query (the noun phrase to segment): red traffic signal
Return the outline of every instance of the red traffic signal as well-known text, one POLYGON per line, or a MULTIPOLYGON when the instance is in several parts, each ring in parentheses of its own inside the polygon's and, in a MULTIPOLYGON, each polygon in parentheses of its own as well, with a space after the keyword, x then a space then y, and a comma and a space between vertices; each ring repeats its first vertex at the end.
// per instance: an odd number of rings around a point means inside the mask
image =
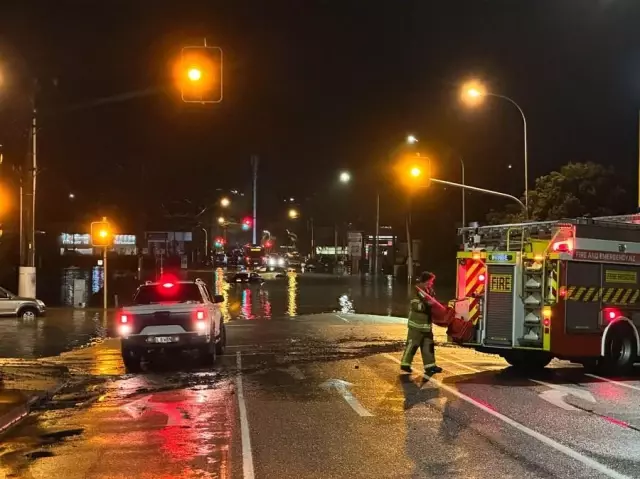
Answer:
POLYGON ((242 221, 242 228, 245 230, 247 230, 251 228, 253 224, 253 222, 251 218, 249 217, 244 217, 242 221))
POLYGON ((268 240, 266 242, 265 240, 264 247, 269 248, 271 248, 273 245, 272 241, 268 240))

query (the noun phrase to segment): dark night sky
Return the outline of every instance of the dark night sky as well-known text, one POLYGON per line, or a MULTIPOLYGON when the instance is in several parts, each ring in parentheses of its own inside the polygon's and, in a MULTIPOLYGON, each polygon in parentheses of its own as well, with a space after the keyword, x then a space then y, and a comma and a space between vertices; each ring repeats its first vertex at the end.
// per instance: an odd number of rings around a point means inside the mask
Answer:
MULTIPOLYGON (((0 138, 10 163, 25 155, 20 121, 27 74, 42 79, 41 102, 44 117, 41 132, 40 218, 68 219, 71 214, 91 214, 103 205, 117 204, 123 215, 179 197, 200 201, 215 197, 215 187, 250 186, 249 155, 258 152, 262 161, 260 181, 264 214, 274 218, 284 214, 278 198, 307 194, 330 195, 337 170, 344 167, 360 172, 352 193, 352 209, 370 198, 371 187, 362 180, 411 131, 434 156, 439 177, 456 181, 460 178, 456 154, 465 156, 468 183, 518 194, 522 193, 522 124, 515 108, 496 99, 472 111, 460 106, 457 95, 461 81, 475 75, 486 80, 491 90, 515 98, 528 117, 531 179, 570 161, 595 161, 612 165, 634 178, 637 160, 637 112, 640 105, 640 2, 633 0, 560 0, 270 1, 145 1, 141 0, 71 1, 2 0, 0 7, 0 62, 7 78, 0 96, 0 138), (181 46, 205 36, 225 51, 225 101, 218 106, 193 109, 179 102, 171 85, 170 68, 181 46), (166 93, 116 104, 64 113, 50 113, 97 98, 163 85, 166 93), (78 199, 70 209, 66 196, 72 190, 78 199)), ((417 200, 421 213, 449 225, 459 217, 459 193, 433 188, 417 200)), ((482 218, 492 201, 475 196, 469 217, 482 218)), ((391 219, 393 203, 384 199, 383 216, 391 219)))

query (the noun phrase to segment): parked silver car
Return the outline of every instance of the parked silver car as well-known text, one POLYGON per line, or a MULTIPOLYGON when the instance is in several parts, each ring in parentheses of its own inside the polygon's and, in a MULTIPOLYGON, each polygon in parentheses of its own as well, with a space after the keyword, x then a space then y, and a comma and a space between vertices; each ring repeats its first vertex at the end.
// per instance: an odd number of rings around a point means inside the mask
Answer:
POLYGON ((46 311, 46 307, 43 301, 33 298, 26 298, 20 297, 1 287, 0 288, 0 316, 16 316, 25 319, 33 319, 38 316, 44 316, 46 311))

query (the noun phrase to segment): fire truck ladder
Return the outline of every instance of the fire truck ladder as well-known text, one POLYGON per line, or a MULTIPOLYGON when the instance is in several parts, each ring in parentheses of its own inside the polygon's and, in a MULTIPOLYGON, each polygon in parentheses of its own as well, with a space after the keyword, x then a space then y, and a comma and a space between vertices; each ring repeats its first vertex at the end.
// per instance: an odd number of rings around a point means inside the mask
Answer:
POLYGON ((484 249, 490 251, 526 251, 526 245, 532 239, 551 239, 554 227, 592 221, 604 225, 618 226, 622 223, 640 225, 640 213, 636 214, 605 216, 591 218, 585 217, 569 219, 535 222, 527 222, 510 224, 466 227, 458 229, 458 234, 463 237, 465 248, 474 249, 484 249))

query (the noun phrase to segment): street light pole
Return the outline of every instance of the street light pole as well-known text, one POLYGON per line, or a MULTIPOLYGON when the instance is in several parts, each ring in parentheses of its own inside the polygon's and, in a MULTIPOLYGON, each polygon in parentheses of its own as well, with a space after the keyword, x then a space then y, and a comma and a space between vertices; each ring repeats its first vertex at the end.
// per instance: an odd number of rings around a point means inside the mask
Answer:
POLYGON ((522 117, 523 125, 524 153, 524 170, 525 192, 525 218, 528 218, 529 210, 529 205, 528 201, 529 197, 528 192, 528 157, 527 134, 527 123, 525 115, 522 109, 514 100, 507 96, 488 92, 487 91, 486 95, 491 96, 502 99, 507 101, 516 107, 522 117))
MULTIPOLYGON (((465 190, 466 189, 462 188, 462 227, 466 227, 466 218, 465 197, 465 190)), ((461 181, 462 185, 465 185, 465 167, 464 162, 462 156, 459 157, 459 158, 461 166, 461 181)))
POLYGON ((376 223, 375 227, 374 250, 374 269, 373 274, 376 275, 378 274, 379 248, 379 239, 380 217, 380 196, 379 189, 376 193, 376 223))
POLYGON ((253 226, 252 236, 253 244, 257 244, 257 181, 258 165, 259 159, 257 155, 253 155, 251 158, 252 167, 253 171, 253 226))

